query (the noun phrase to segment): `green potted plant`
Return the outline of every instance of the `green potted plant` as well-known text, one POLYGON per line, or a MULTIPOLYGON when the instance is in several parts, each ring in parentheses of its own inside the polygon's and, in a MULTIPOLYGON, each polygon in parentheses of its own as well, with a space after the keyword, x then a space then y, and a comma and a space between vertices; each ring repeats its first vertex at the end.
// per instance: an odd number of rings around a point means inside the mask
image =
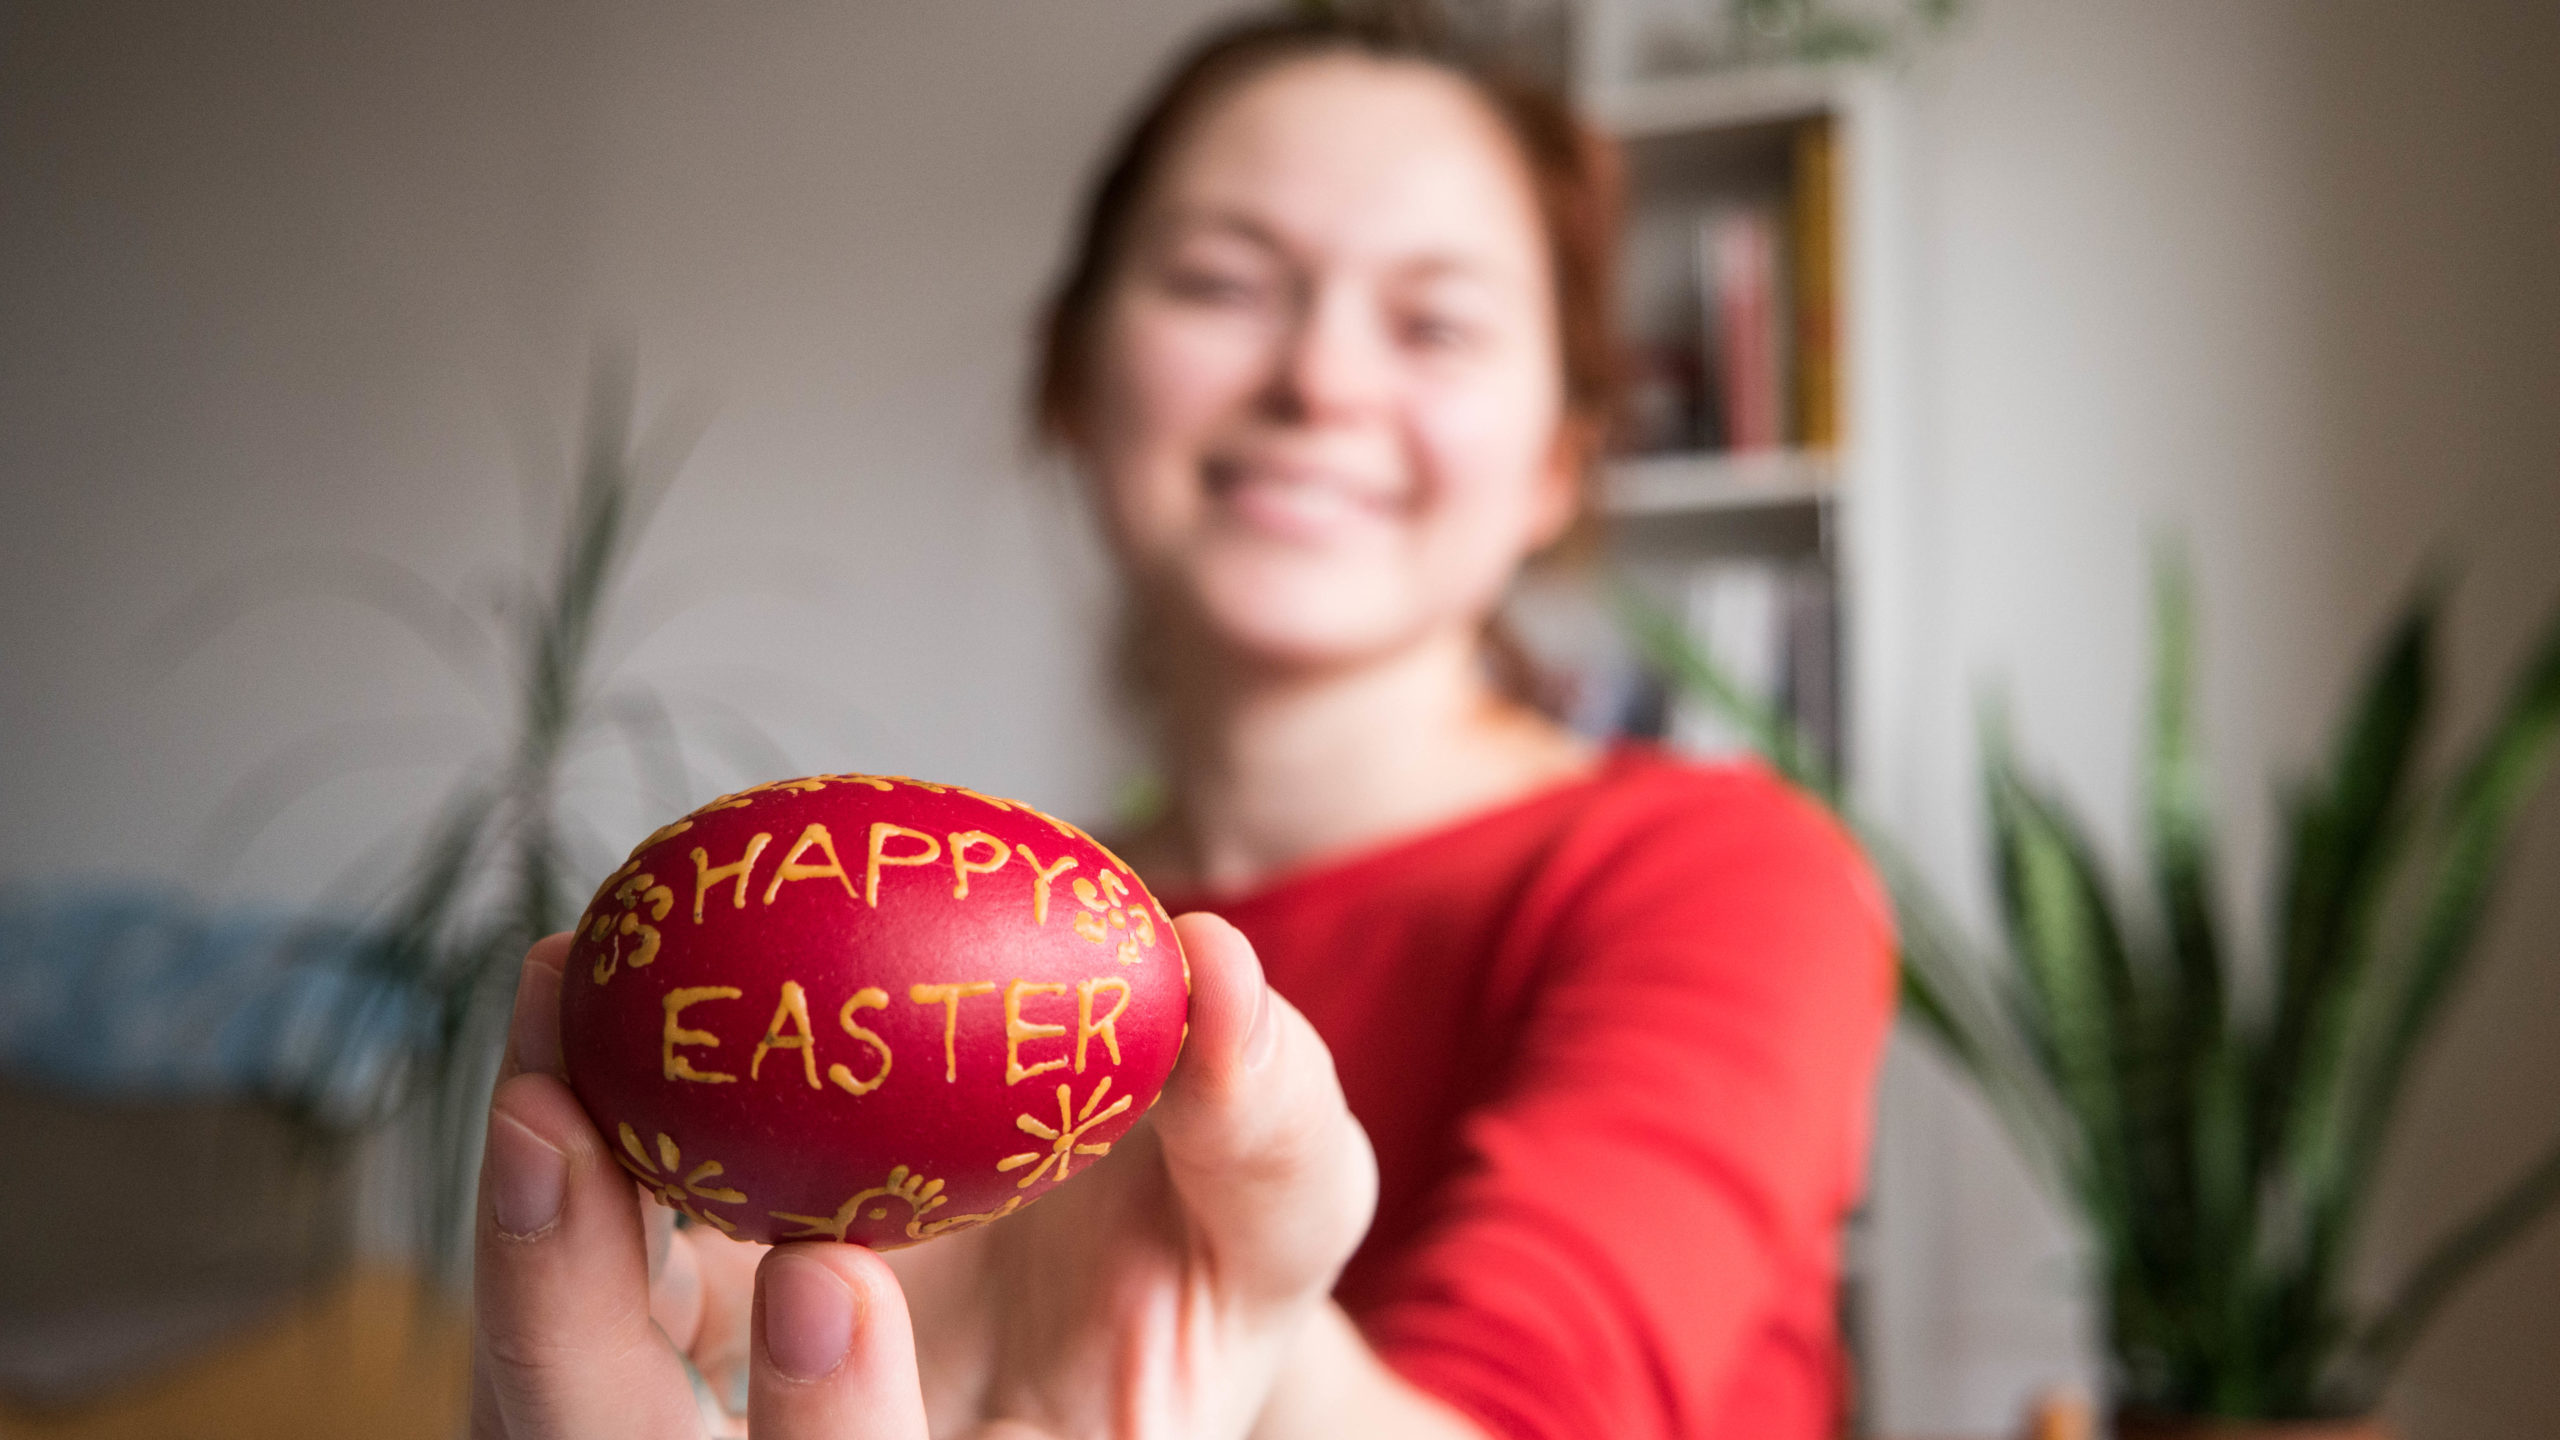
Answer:
MULTIPOLYGON (((2214 827, 2191 714, 2193 619, 2184 568, 2168 559, 2158 568, 2151 706, 2143 785, 2146 885, 2128 885, 2108 868, 2067 802, 2022 767, 1995 713, 1982 724, 1982 780, 2004 943, 1981 955, 1886 837, 1857 824, 1897 895, 1906 1011, 1982 1092, 2043 1184, 2083 1224, 2112 1367, 2120 1436, 2379 1436, 2374 1407, 2413 1341, 2461 1283, 2560 1200, 2560 1144, 2546 1149, 2495 1200, 2440 1239, 2376 1309, 2359 1308, 2346 1291, 2379 1169, 2411 1072, 2467 971, 2518 822, 2560 746, 2560 616, 2545 630, 2492 721, 2447 777, 2429 775, 2422 745, 2433 705, 2441 591, 2422 588, 2374 654, 2321 768, 2282 792, 2272 936, 2257 954, 2231 935, 2217 893, 2214 827)), ((1638 643, 1682 686, 1738 721, 1773 764, 1838 807, 1844 795, 1812 745, 1732 685, 1666 615, 1629 603, 1638 643)))
POLYGON ((654 808, 678 810, 697 798, 673 717, 652 691, 614 673, 604 631, 652 515, 697 435, 702 417, 682 405, 647 428, 635 424, 635 375, 629 355, 607 348, 596 357, 555 541, 512 578, 492 615, 379 556, 271 561, 250 579, 227 577, 186 609, 175 646, 223 624, 271 589, 351 592, 487 685, 490 712, 507 716, 506 726, 462 772, 390 866, 374 865, 372 901, 359 916, 313 917, 300 937, 341 983, 315 992, 336 998, 268 1099, 298 1132, 318 1169, 339 1167, 357 1138, 390 1127, 415 1180, 414 1244, 429 1275, 457 1287, 467 1276, 467 1238, 483 1120, 522 955, 535 938, 568 927, 613 856, 575 843, 585 828, 563 798, 563 775, 579 755, 620 739, 654 808))

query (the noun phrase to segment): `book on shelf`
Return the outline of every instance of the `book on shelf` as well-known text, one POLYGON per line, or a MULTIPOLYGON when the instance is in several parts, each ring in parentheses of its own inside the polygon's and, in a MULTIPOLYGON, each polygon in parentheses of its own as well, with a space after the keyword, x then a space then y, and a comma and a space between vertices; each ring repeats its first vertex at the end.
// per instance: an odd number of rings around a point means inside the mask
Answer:
POLYGON ((1746 203, 1711 208, 1699 219, 1696 236, 1698 281, 1711 392, 1709 405, 1723 449, 1741 452, 1775 449, 1787 441, 1787 388, 1782 379, 1786 369, 1788 310, 1780 290, 1779 221, 1773 207, 1746 203))
POLYGON ((1837 446, 1840 428, 1838 332, 1837 220, 1837 143, 1835 122, 1826 115, 1800 122, 1793 134, 1790 199, 1793 317, 1795 443, 1809 449, 1830 450, 1837 446))
POLYGON ((1695 321, 1670 334, 1656 333, 1630 350, 1631 388, 1622 445, 1628 452, 1832 450, 1841 435, 1838 158, 1836 125, 1829 117, 1813 117, 1786 129, 1782 184, 1723 195, 1690 217, 1688 289, 1695 299, 1695 321))

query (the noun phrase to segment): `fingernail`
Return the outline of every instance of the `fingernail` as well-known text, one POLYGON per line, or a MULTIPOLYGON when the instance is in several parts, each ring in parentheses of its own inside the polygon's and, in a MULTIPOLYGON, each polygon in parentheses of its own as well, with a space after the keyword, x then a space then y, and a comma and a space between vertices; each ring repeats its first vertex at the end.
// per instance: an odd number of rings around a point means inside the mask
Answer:
POLYGON ((546 966, 528 963, 524 968, 510 1026, 510 1048, 519 1073, 563 1073, 559 1032, 559 973, 546 966))
POLYGON ((487 1160, 493 1217, 500 1232, 516 1238, 531 1237, 553 1224, 561 1211, 567 1178, 567 1158, 515 1119, 501 1113, 491 1116, 487 1160))
POLYGON ((1256 1008, 1243 1048, 1243 1059, 1247 1070, 1258 1070, 1266 1064, 1277 1049, 1277 1028, 1270 988, 1267 981, 1258 990, 1256 1008))
POLYGON ((781 1253, 768 1261, 761 1294, 764 1346, 769 1360, 782 1375, 801 1382, 819 1380, 839 1369, 849 1350, 855 1323, 855 1299, 851 1291, 829 1267, 816 1260, 781 1253))

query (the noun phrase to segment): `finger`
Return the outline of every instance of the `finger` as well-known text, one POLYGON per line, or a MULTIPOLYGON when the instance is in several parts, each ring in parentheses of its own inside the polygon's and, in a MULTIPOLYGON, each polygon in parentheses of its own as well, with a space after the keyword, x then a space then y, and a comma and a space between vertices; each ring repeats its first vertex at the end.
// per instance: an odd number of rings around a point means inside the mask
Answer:
MULTIPOLYGON (((560 1073, 557 1018, 560 979, 574 936, 565 932, 540 939, 531 947, 520 970, 509 1028, 509 1042, 502 1056, 496 1080, 500 1083, 527 1069, 560 1073)), ((475 1363, 471 1399, 471 1433, 476 1436, 505 1434, 487 1371, 475 1363)))
POLYGON ((698 1412, 681 1364, 651 1321, 639 1198, 564 1083, 547 1074, 519 1074, 498 1087, 491 1110, 479 1200, 475 1265, 475 1371, 489 1403, 475 1406, 475 1427, 482 1436, 502 1434, 509 1440, 562 1440, 599 1435, 672 1436, 699 1434, 698 1412))
POLYGON ((1162 1142, 1167 1170, 1191 1218, 1215 1248, 1225 1274, 1276 1293, 1293 1294, 1330 1281, 1367 1229, 1376 1194, 1375 1164, 1365 1134, 1347 1109, 1327 1046, 1295 1007, 1269 989, 1249 941, 1229 923, 1208 914, 1189 914, 1174 921, 1193 973, 1189 1040, 1152 1117, 1162 1142))
POLYGON ((757 1270, 748 1428, 758 1440, 925 1440, 927 1431, 910 1322, 898 1283, 878 1256, 860 1247, 820 1242, 775 1246, 757 1270))
POLYGON ((509 1028, 509 1043, 497 1077, 501 1083, 521 1072, 565 1075, 559 1033, 560 993, 563 970, 574 936, 565 932, 544 937, 531 947, 522 965, 509 1028))

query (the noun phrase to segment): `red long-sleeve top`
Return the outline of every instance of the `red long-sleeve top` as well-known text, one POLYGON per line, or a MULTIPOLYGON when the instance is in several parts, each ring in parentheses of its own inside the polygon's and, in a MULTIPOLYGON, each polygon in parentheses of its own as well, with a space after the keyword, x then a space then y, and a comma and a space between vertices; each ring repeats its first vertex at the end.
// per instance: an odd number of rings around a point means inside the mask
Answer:
POLYGON ((1841 1387, 1834 1313, 1840 1225, 1860 1186, 1874 1075, 1893 1003, 1890 914, 1852 842, 1820 810, 1759 767, 1685 764, 1649 747, 1621 746, 1590 776, 1385 848, 1304 869, 1242 898, 1183 897, 1225 915, 1253 941, 1272 982, 1328 1041, 1349 1103, 1376 1147, 1381 1187, 1375 1223, 1335 1292, 1387 1363, 1497 1435, 1552 1440, 1822 1440, 1836 1433, 1841 1387))

